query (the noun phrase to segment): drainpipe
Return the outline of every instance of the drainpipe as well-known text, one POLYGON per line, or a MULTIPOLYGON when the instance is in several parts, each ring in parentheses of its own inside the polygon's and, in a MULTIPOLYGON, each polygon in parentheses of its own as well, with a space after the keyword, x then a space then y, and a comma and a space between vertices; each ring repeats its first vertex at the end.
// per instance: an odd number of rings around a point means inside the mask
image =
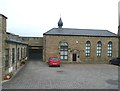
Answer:
POLYGON ((120 36, 118 36, 118 42, 119 40, 118 45, 118 56, 120 59, 120 36))
POLYGON ((17 71, 17 67, 18 57, 17 51, 18 53, 17 47, 17 43, 16 46, 16 69, 17 71))
POLYGON ((118 42, 118 56, 120 59, 120 24, 118 27, 118 36, 117 34, 118 42))
POLYGON ((44 40, 43 45, 43 61, 46 62, 46 35, 44 35, 44 37, 43 42, 44 40))
POLYGON ((118 45, 118 57, 120 57, 120 0, 118 3, 118 42, 119 40, 118 45))
POLYGON ((28 48, 26 44, 26 49, 25 52, 26 50, 26 55, 25 55, 27 58, 26 62, 28 59, 28 48))

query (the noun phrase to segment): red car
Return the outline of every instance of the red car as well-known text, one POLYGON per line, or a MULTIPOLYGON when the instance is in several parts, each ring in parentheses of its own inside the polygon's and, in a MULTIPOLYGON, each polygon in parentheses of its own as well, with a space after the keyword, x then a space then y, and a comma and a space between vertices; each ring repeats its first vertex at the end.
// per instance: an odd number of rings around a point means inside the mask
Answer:
POLYGON ((52 66, 56 66, 60 67, 60 58, 56 57, 50 57, 48 61, 49 67, 52 66))

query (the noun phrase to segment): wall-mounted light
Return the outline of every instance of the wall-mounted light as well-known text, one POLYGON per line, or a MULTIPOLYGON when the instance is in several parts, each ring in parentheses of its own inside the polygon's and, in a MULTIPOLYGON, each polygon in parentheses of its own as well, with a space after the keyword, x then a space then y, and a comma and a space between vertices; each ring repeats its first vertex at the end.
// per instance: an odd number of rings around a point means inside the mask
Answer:
POLYGON ((78 42, 80 41, 76 41, 76 44, 80 43, 78 42))

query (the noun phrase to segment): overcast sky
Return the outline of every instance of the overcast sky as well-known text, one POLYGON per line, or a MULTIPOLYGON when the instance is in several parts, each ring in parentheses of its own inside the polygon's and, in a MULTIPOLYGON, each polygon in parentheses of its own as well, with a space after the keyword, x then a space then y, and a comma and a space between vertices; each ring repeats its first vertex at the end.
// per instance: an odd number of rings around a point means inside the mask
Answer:
POLYGON ((6 15, 4 16, 8 17, 7 22, 7 32, 12 32, 10 33, 18 34, 22 36, 31 36, 42 37, 45 32, 55 27, 59 27, 58 26, 57 24, 60 17, 61 16, 63 23, 63 28, 69 28, 88 29, 105 29, 117 34, 118 28, 118 1, 120 0, 0 0, 0 13, 6 15))

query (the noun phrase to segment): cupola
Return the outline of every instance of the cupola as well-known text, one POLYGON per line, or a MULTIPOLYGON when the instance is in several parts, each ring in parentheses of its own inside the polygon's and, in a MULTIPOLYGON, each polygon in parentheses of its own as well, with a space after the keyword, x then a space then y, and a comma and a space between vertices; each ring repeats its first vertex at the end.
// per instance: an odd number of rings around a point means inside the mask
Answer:
POLYGON ((58 27, 61 28, 62 28, 63 24, 61 17, 60 18, 58 22, 58 27))

